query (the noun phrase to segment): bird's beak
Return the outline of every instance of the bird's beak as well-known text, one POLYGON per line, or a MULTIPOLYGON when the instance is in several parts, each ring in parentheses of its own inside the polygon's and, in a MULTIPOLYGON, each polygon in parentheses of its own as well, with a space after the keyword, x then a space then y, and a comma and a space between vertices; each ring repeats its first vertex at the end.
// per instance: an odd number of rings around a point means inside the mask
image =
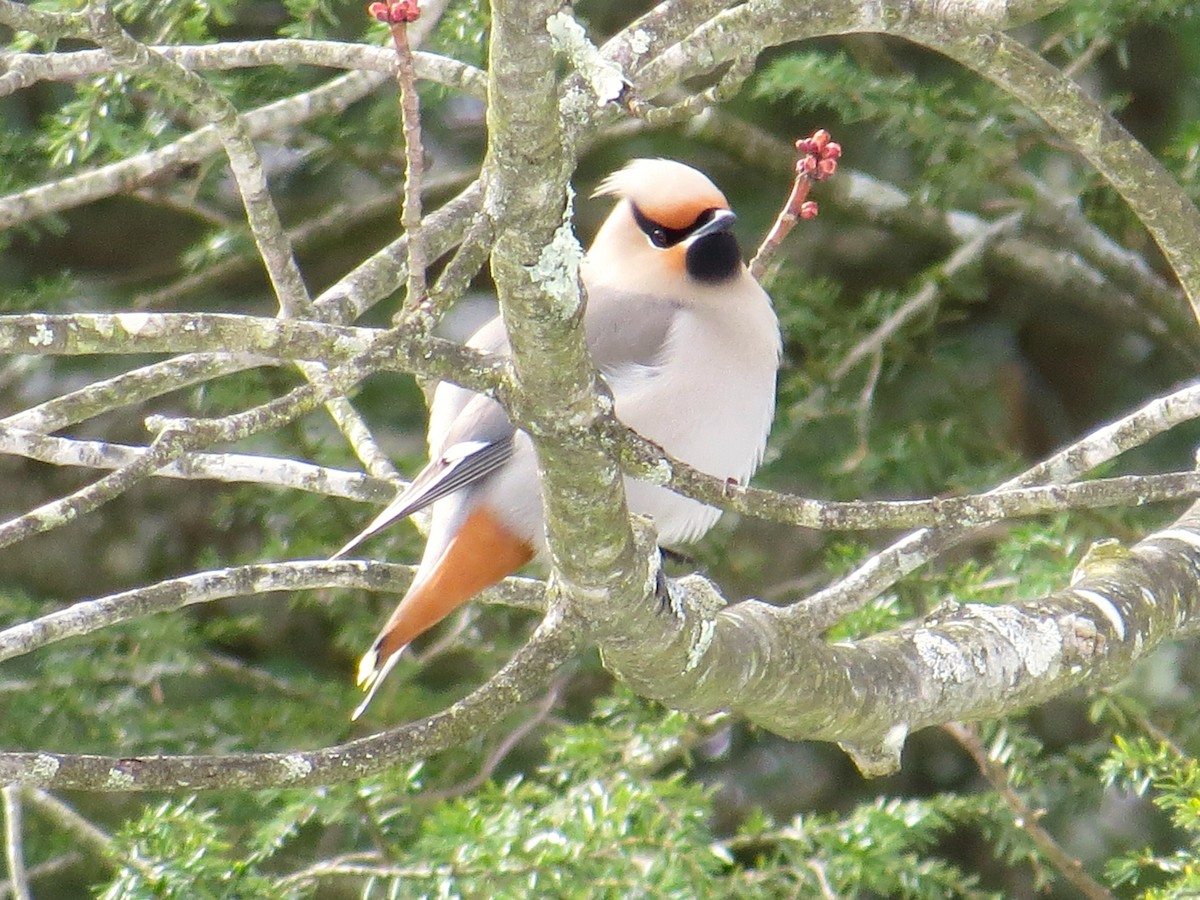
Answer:
POLYGON ((735 222, 737 217, 730 209, 718 209, 713 212, 713 218, 688 236, 689 244, 694 242, 708 235, 729 230, 735 222))

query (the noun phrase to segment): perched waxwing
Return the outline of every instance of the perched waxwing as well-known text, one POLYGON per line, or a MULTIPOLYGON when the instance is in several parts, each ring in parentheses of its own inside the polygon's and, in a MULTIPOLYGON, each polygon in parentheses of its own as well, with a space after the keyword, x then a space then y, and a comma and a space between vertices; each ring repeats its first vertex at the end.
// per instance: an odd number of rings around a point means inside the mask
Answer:
MULTIPOLYGON (((675 457, 715 477, 747 482, 761 461, 774 412, 776 375, 781 347, 778 322, 768 296, 748 272, 730 227, 736 219, 724 195, 701 172, 673 160, 637 159, 603 181, 594 195, 615 197, 619 201, 598 232, 581 268, 587 295, 585 326, 591 356, 611 389, 618 419, 675 457)), ((442 382, 431 404, 428 437, 431 461, 365 530, 338 551, 336 559, 393 521, 433 505, 427 543, 412 585, 360 662, 357 681, 368 695, 353 715, 357 719, 408 643, 476 594, 517 570, 545 550, 543 511, 534 451, 528 435, 515 429, 497 401, 442 382)), ((661 545, 697 540, 717 522, 721 511, 661 487, 625 478, 629 510, 653 518, 661 545)), ((496 316, 467 341, 471 347, 496 354, 510 351, 502 322, 496 316)))

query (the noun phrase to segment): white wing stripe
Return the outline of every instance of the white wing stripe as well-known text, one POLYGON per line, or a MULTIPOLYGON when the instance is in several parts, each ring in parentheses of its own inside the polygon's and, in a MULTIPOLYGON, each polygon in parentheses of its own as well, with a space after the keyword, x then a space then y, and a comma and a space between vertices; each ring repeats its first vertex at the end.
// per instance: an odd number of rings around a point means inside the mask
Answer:
POLYGON ((330 559, 340 558, 366 539, 400 518, 404 518, 449 495, 489 475, 507 461, 513 454, 513 440, 509 439, 493 442, 467 441, 453 445, 438 459, 427 465, 401 493, 363 530, 332 555, 330 559))

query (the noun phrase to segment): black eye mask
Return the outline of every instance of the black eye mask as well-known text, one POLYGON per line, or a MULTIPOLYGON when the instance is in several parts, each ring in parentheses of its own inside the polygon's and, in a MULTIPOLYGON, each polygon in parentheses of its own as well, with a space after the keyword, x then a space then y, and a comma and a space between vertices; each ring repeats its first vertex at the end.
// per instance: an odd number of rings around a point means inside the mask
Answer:
POLYGON ((634 218, 637 225, 656 247, 667 248, 676 245, 686 239, 697 229, 708 223, 713 217, 714 211, 710 209, 703 212, 687 227, 680 229, 669 228, 655 222, 644 214, 636 205, 631 202, 631 206, 634 218))

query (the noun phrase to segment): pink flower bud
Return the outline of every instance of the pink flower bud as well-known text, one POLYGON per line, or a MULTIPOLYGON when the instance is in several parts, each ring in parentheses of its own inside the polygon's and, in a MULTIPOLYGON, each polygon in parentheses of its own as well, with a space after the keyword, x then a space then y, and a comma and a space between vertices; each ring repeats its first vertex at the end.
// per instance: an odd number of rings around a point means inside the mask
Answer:
POLYGON ((814 201, 809 200, 802 203, 799 209, 799 218, 806 220, 810 220, 816 217, 819 211, 818 204, 814 201))
POLYGON ((824 129, 819 129, 812 135, 811 140, 817 151, 819 152, 824 149, 831 139, 830 133, 824 129))
POLYGON ((842 149, 840 144, 835 142, 830 142, 825 147, 822 153, 823 158, 833 160, 839 159, 842 154, 842 149))
POLYGON ((417 0, 394 0, 390 8, 391 20, 394 24, 399 23, 407 23, 412 22, 419 18, 420 12, 417 0))
POLYGON ((817 171, 816 176, 818 180, 829 178, 836 172, 837 167, 837 163, 836 159, 830 158, 823 158, 816 166, 817 171))

